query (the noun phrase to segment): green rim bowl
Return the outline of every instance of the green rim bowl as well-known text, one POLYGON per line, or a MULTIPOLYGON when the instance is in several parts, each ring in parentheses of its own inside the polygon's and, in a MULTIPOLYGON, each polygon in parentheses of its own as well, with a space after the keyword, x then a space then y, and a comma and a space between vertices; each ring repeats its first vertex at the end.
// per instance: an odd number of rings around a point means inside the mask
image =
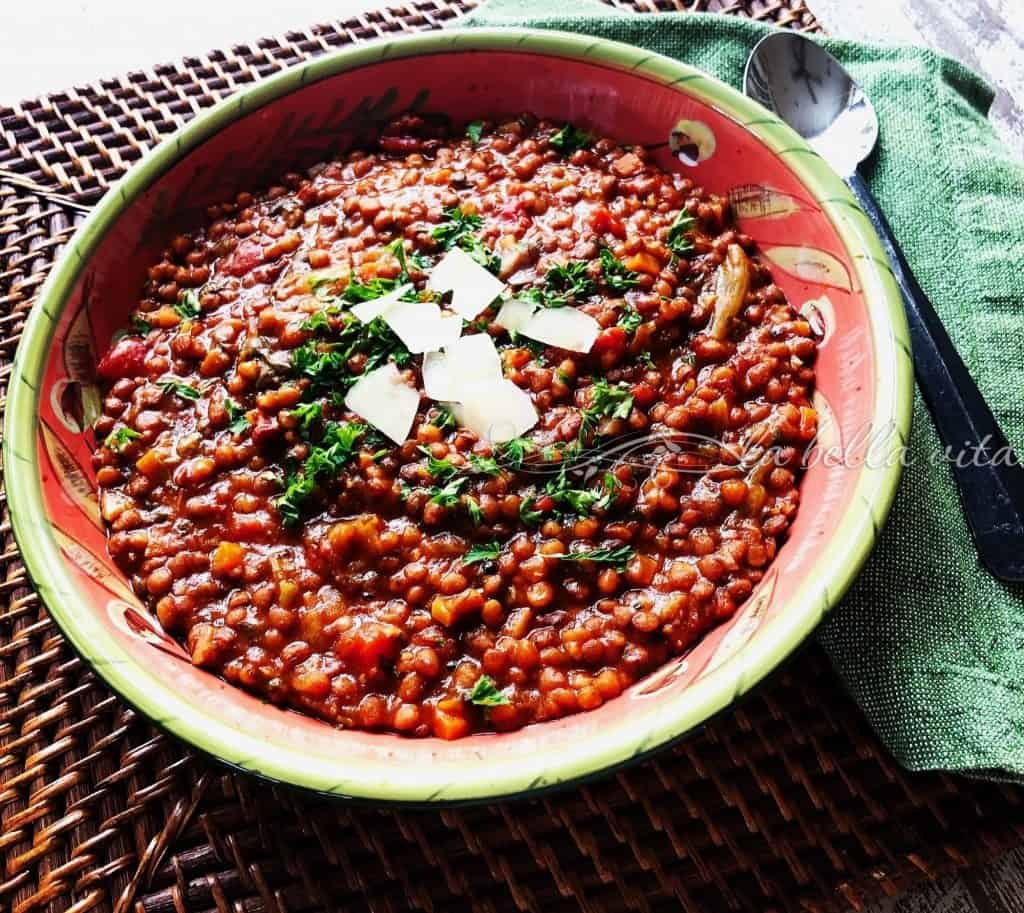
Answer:
POLYGON ((843 183, 798 136, 767 111, 717 80, 674 60, 626 45, 556 32, 503 29, 435 32, 361 46, 317 59, 242 89, 160 143, 106 195, 68 245, 29 315, 10 382, 3 449, 13 530, 34 584, 66 637, 114 691, 166 730, 239 769, 320 792, 369 800, 423 804, 488 800, 547 789, 605 772, 673 742, 751 689, 804 641, 853 580, 875 542, 895 494, 910 420, 912 373, 907 329, 896 287, 878 239, 843 183), (692 649, 596 710, 498 735, 478 735, 453 742, 346 731, 270 705, 191 665, 179 644, 165 635, 107 556, 90 457, 94 441, 89 427, 100 406, 93 365, 136 301, 146 271, 178 228, 198 222, 206 205, 264 184, 270 176, 342 151, 362 131, 409 107, 447 114, 459 121, 529 111, 548 118, 569 120, 628 143, 646 145, 661 166, 684 171, 709 190, 729 195, 742 230, 754 237, 777 282, 820 332, 816 401, 822 429, 802 486, 802 506, 790 535, 761 584, 735 615, 692 649))

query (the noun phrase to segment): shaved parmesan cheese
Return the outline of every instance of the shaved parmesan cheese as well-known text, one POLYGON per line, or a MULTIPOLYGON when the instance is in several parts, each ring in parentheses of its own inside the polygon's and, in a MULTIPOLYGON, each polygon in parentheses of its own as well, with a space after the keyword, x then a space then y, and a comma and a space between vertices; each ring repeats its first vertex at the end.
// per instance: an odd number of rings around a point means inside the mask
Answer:
POLYGON ((510 380, 503 380, 481 383, 463 391, 461 401, 452 405, 452 412, 460 424, 480 437, 493 443, 508 441, 523 434, 535 425, 538 419, 537 413, 529 395, 510 380))
POLYGON ((442 401, 459 401, 466 390, 476 384, 501 381, 503 375, 500 357, 491 337, 484 332, 459 338, 447 346, 444 353, 432 352, 425 355, 422 370, 425 391, 428 397, 442 401))
POLYGON ((537 310, 539 305, 533 302, 517 299, 510 299, 503 304, 494 321, 498 325, 512 332, 519 332, 537 310))
POLYGON ((419 406, 420 398, 418 391, 408 385, 394 364, 390 362, 362 376, 349 391, 345 398, 345 406, 375 427, 397 444, 403 444, 407 439, 419 406))
POLYGON ((450 362, 446 353, 437 351, 425 353, 421 370, 425 395, 431 399, 445 402, 457 399, 459 393, 457 383, 450 369, 450 362))
POLYGON ((383 315, 383 319, 413 354, 436 351, 457 340, 462 330, 462 318, 453 314, 443 315, 439 306, 435 302, 413 301, 401 301, 392 305, 383 315))
POLYGON ((460 248, 452 248, 435 266, 428 279, 427 288, 439 293, 452 292, 452 309, 466 320, 472 320, 503 291, 505 285, 460 248))
POLYGON ((351 308, 351 313, 363 323, 368 323, 382 315, 398 302, 401 297, 413 287, 409 283, 393 290, 384 296, 366 301, 360 302, 351 308))
POLYGON ((585 353, 590 351, 600 332, 600 326, 594 318, 575 308, 563 307, 561 308, 542 308, 532 316, 520 329, 522 335, 556 347, 572 351, 585 353))

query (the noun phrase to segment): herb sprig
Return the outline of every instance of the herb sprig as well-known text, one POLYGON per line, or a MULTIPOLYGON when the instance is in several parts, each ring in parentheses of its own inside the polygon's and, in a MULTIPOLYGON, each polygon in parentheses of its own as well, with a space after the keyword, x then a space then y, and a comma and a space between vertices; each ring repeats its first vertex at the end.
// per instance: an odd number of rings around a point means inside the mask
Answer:
POLYGON ((489 562, 497 559, 501 552, 503 546, 497 540, 492 542, 473 545, 462 557, 462 564, 469 565, 477 563, 489 562))
POLYGON ((113 431, 103 440, 103 446, 111 450, 119 452, 129 443, 134 440, 141 438, 141 434, 137 431, 127 426, 123 426, 113 431))
POLYGON ((577 150, 589 147, 592 141, 591 134, 571 124, 567 123, 550 138, 549 142, 552 147, 566 155, 570 155, 577 150))
POLYGON ((564 561, 583 562, 609 566, 618 571, 624 571, 629 563, 636 555, 635 549, 626 545, 615 547, 599 547, 591 549, 583 549, 571 551, 553 557, 564 561))
POLYGON ((486 708, 508 705, 510 701, 508 694, 504 691, 498 689, 496 684, 487 674, 480 676, 466 695, 467 700, 474 705, 486 708))
POLYGON ((464 213, 460 207, 456 206, 443 211, 445 219, 431 231, 431 237, 446 251, 458 246, 482 266, 495 274, 500 267, 500 258, 486 247, 476 233, 482 228, 482 218, 476 213, 464 213))
POLYGON ((291 527, 298 525, 302 519, 307 501, 322 483, 338 475, 343 467, 357 452, 356 444, 367 431, 367 426, 352 422, 326 423, 321 443, 311 449, 307 458, 299 470, 290 473, 285 482, 285 491, 274 502, 284 524, 291 527))

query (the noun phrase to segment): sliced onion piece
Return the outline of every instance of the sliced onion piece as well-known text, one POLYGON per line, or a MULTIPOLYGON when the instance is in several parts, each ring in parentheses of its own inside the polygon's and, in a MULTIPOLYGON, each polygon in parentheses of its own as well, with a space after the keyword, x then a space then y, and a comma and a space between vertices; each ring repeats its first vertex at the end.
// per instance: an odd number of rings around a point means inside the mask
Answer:
POLYGON ((345 398, 346 407, 367 421, 397 444, 403 444, 407 439, 419 406, 420 398, 418 391, 408 385, 395 365, 391 362, 363 375, 349 391, 345 398))
POLYGON ((575 352, 586 353, 590 351, 602 328, 594 318, 580 310, 570 307, 541 308, 519 329, 522 335, 553 346, 575 352))
POLYGON ((368 323, 386 312, 399 301, 412 287, 409 283, 397 288, 385 295, 378 298, 360 302, 351 308, 351 313, 363 323, 368 323))
POLYGON ((435 302, 413 301, 399 301, 391 306, 383 315, 384 320, 413 354, 440 350, 458 339, 462 329, 462 318, 454 314, 443 315, 439 306, 435 302))
POLYGON ((477 384, 462 392, 461 402, 452 405, 453 415, 460 424, 480 437, 493 443, 499 443, 510 440, 523 434, 535 425, 538 419, 537 413, 529 394, 507 379, 477 384))
POLYGON ((434 267, 428 280, 427 288, 438 293, 453 292, 451 308, 466 320, 472 320, 503 292, 504 284, 462 250, 453 247, 434 267))
POLYGON ((519 299, 510 299, 502 305, 494 321, 497 325, 511 332, 519 332, 539 308, 537 303, 519 299))

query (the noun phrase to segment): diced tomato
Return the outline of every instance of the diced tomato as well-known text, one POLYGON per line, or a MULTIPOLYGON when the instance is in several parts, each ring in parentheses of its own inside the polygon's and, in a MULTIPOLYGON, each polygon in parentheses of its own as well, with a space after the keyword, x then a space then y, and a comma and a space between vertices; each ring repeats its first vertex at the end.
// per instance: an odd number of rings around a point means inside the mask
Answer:
POLYGON ((124 378, 141 376, 145 373, 146 344, 140 337, 127 336, 121 338, 102 358, 97 367, 97 372, 101 378, 112 381, 124 378))
POLYGON ((229 256, 223 265, 222 270, 234 276, 240 277, 246 274, 263 262, 263 250, 260 244, 247 238, 241 242, 229 256))
POLYGON ((627 331, 623 327, 617 326, 605 328, 596 339, 592 350, 595 354, 602 355, 608 353, 619 357, 624 352, 628 341, 627 331))
POLYGON ((622 221, 615 216, 605 207, 599 207, 593 211, 590 217, 590 224, 594 231, 599 234, 609 232, 619 238, 625 238, 626 231, 622 221))
POLYGON ((640 383, 633 386, 632 391, 636 405, 645 408, 653 404, 656 400, 659 392, 653 387, 646 383, 640 383))

